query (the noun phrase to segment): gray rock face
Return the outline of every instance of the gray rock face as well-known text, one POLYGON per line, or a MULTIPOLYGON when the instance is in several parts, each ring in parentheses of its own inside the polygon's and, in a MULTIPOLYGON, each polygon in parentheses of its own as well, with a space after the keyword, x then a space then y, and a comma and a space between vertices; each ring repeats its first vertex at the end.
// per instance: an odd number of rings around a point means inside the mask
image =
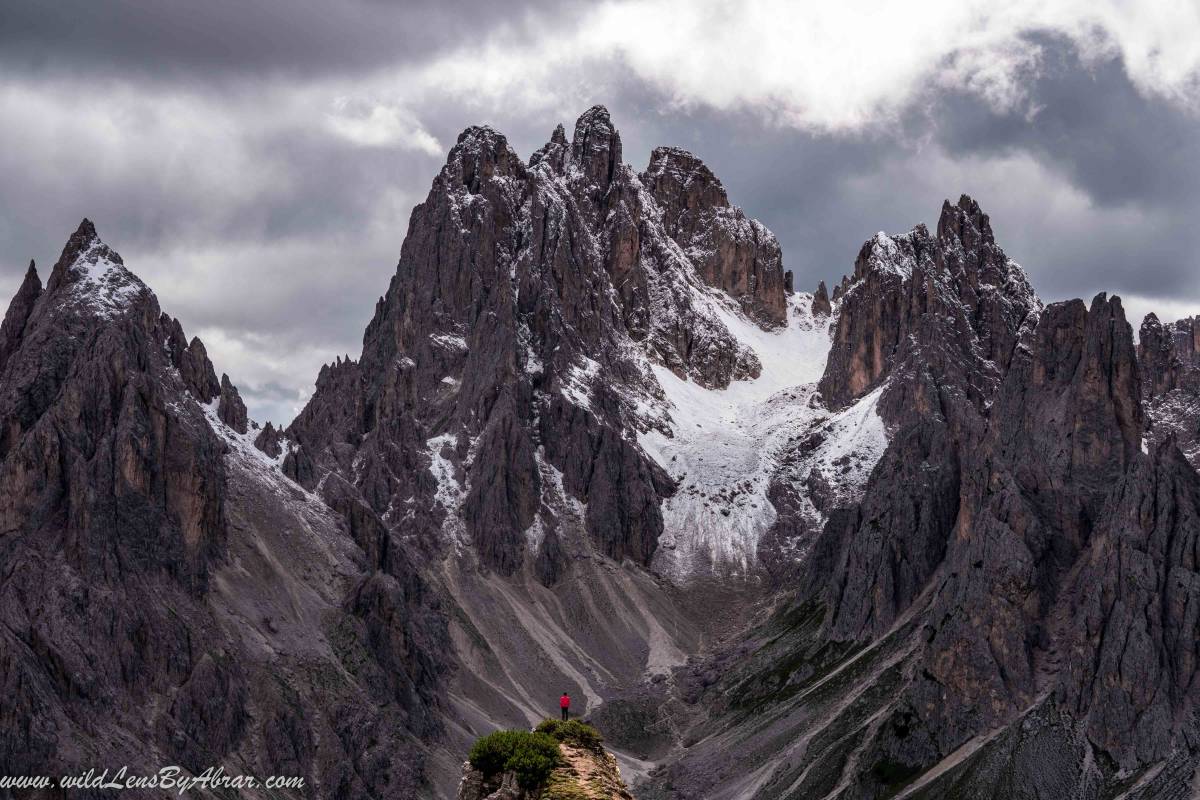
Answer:
POLYGON ((776 238, 761 223, 747 218, 741 210, 731 205, 722 184, 698 158, 684 150, 664 147, 653 150, 648 168, 639 178, 662 208, 662 222, 666 231, 691 258, 705 282, 739 300, 748 314, 759 319, 767 326, 776 326, 787 322, 781 251, 776 238))
POLYGON ((1200 466, 1200 318, 1187 318, 1168 325, 1161 324, 1155 314, 1148 314, 1141 326, 1139 340, 1139 353, 1146 411, 1151 423, 1146 437, 1152 442, 1160 442, 1169 437, 1173 439, 1194 467, 1200 466))
POLYGON ((76 774, 88 768, 124 763, 141 775, 174 763, 194 771, 222 764, 255 773, 306 777, 307 797, 413 796, 421 780, 421 741, 436 735, 440 725, 432 711, 445 656, 445 626, 403 549, 383 541, 369 557, 338 518, 262 462, 245 440, 245 409, 227 377, 218 384, 201 342, 185 339, 179 322, 160 312, 156 298, 85 221, 70 239, 43 292, 32 268, 0 328, 4 358, 0 373, 0 679, 9 699, 0 710, 0 771, 7 775, 76 774))

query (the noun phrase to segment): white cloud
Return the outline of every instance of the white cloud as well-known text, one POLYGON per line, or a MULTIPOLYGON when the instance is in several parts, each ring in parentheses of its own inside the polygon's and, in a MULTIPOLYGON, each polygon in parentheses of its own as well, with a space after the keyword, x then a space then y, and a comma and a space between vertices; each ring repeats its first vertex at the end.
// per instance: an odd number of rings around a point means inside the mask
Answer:
POLYGON ((1039 47, 1029 34, 1046 31, 1072 39, 1087 60, 1120 56, 1138 90, 1193 108, 1200 107, 1200 4, 1185 0, 1015 0, 1000 5, 990 0, 928 0, 918 5, 881 0, 843 0, 837 3, 798 3, 781 0, 622 0, 594 6, 570 31, 546 30, 533 40, 505 31, 483 43, 474 42, 432 63, 384 78, 408 97, 451 91, 470 103, 503 101, 529 111, 575 109, 582 95, 603 96, 624 69, 681 105, 701 105, 720 110, 752 109, 772 121, 818 132, 853 132, 886 125, 933 88, 953 87, 977 94, 996 107, 1010 110, 1024 101, 1023 85, 1039 65, 1039 47))
POLYGON ((325 116, 334 133, 360 146, 377 147, 396 147, 415 150, 435 156, 441 155, 445 150, 441 143, 425 129, 410 111, 402 105, 379 102, 369 102, 349 96, 335 98, 332 112, 325 116))

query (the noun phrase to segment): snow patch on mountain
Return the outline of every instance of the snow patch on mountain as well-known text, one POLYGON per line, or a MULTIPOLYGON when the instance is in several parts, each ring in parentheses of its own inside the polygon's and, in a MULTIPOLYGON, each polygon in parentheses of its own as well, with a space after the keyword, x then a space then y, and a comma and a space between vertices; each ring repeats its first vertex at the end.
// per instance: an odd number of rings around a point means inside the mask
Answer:
POLYGON ((441 505, 446 515, 443 525, 443 530, 460 543, 465 543, 465 529, 458 515, 467 494, 467 489, 457 479, 453 462, 445 454, 446 449, 453 450, 456 444, 456 436, 450 432, 428 439, 426 444, 430 462, 429 471, 436 480, 438 485, 435 494, 435 501, 441 505))
POLYGON ((726 326, 740 344, 753 351, 763 366, 758 379, 732 382, 727 389, 710 389, 680 377, 662 365, 651 364, 665 399, 644 405, 646 415, 662 414, 666 422, 639 433, 639 445, 680 483, 677 492, 663 503, 665 529, 655 561, 655 569, 677 580, 709 572, 744 574, 756 567, 758 543, 776 519, 776 510, 766 496, 772 481, 791 462, 795 442, 816 426, 826 431, 822 446, 808 456, 813 467, 826 471, 847 495, 863 482, 886 446, 886 433, 875 409, 878 391, 837 415, 827 412, 815 391, 830 348, 829 318, 812 316, 810 293, 789 297, 787 327, 765 332, 713 292, 703 298, 708 310, 726 326))
POLYGON ((88 247, 79 254, 68 270, 74 280, 71 297, 74 302, 103 318, 112 318, 122 313, 138 296, 149 291, 148 287, 122 264, 120 257, 96 238, 88 247))
POLYGON ((591 409, 592 382, 600 371, 600 365, 592 359, 581 355, 582 364, 572 365, 565 375, 561 392, 578 407, 591 409))

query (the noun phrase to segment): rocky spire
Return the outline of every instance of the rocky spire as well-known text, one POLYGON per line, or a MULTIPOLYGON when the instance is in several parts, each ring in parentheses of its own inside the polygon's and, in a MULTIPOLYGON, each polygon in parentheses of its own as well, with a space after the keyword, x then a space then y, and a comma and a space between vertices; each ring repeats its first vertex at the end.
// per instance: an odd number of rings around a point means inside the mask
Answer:
POLYGON ((817 315, 829 316, 832 312, 832 307, 824 281, 820 281, 814 295, 812 305, 812 314, 817 315))
POLYGON ((741 209, 731 205, 721 182, 700 159, 688 151, 673 147, 659 147, 652 152, 649 164, 639 178, 660 206, 662 223, 667 233, 692 259, 701 278, 708 284, 724 291, 739 301, 747 314, 767 328, 786 322, 786 293, 781 251, 775 236, 762 224, 746 216, 741 209))
POLYGON ((1162 394, 1176 388, 1181 364, 1174 354, 1173 341, 1170 330, 1161 324, 1156 314, 1150 312, 1144 319, 1140 327, 1138 348, 1144 386, 1147 396, 1162 394))
POLYGON ((243 434, 247 433, 247 410, 236 387, 232 384, 227 375, 223 373, 220 382, 218 416, 223 422, 236 431, 243 434))
POLYGON ((563 174, 566 162, 570 152, 570 146, 567 141, 563 125, 559 123, 552 134, 551 139, 531 156, 529 164, 531 168, 544 163, 556 174, 563 174))
POLYGON ((261 451, 272 458, 278 458, 282 453, 283 430, 276 428, 269 420, 264 426, 255 439, 254 444, 261 451))
MULTIPOLYGON (((78 259, 82 255, 101 243, 95 227, 90 219, 84 218, 65 244, 58 260, 52 269, 46 287, 47 291, 56 291, 61 285, 71 282, 71 278, 67 273, 69 269, 78 259)), ((119 263, 119 255, 116 262, 119 263)))
POLYGON ((95 226, 90 219, 84 217, 75 232, 69 238, 60 256, 59 263, 73 261, 78 254, 87 250, 90 245, 99 240, 95 226))
POLYGON ((653 150, 646 170, 641 176, 644 183, 664 208, 665 216, 664 223, 670 235, 675 236, 679 231, 680 225, 693 226, 702 212, 730 206, 727 194, 721 182, 700 159, 688 151, 674 147, 658 147, 653 150))
MULTIPOLYGON (((974 200, 964 194, 955 205, 944 202, 935 236, 921 223, 905 234, 889 236, 881 232, 865 242, 856 260, 852 281, 844 281, 834 295, 842 303, 832 348, 820 386, 824 399, 837 407, 877 386, 899 364, 913 356, 941 371, 975 374, 976 380, 970 387, 970 399, 981 406, 996 387, 1014 353, 1021 330, 1034 322, 1041 306, 1023 270, 996 245, 989 220, 974 200)), ((915 408, 934 399, 900 398, 896 408, 915 408)))
POLYGON ((943 203, 937 227, 937 237, 940 242, 947 243, 958 241, 968 250, 974 250, 986 245, 995 244, 989 216, 982 211, 978 203, 968 195, 962 193, 957 204, 952 205, 948 199, 943 203))
POLYGON ((458 174, 453 176, 472 194, 478 194, 485 183, 496 176, 522 175, 524 166, 509 146, 506 137, 487 126, 473 126, 466 129, 459 135, 456 145, 451 151, 443 172, 454 170, 458 174))
POLYGON ((602 105, 595 105, 577 119, 571 146, 571 160, 579 166, 586 179, 602 191, 606 191, 613 179, 615 172, 622 163, 622 147, 619 133, 612 124, 608 110, 602 105))
POLYGON ((1172 437, 1190 463, 1200 468, 1200 429, 1193 410, 1200 407, 1200 317, 1186 318, 1171 324, 1162 324, 1152 312, 1145 317, 1140 329, 1138 351, 1143 394, 1148 417, 1151 421, 1149 437, 1155 443, 1172 437))
POLYGON ((19 345, 22 334, 36 302, 42 292, 42 285, 33 260, 31 260, 21 285, 11 302, 0 326, 0 373, 2 373, 9 356, 19 345))

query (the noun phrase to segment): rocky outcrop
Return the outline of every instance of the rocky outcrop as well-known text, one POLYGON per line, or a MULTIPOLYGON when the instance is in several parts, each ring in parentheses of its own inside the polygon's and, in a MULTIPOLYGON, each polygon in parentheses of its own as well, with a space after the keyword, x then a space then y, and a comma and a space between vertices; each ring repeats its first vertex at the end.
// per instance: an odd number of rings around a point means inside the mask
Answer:
POLYGON ((812 306, 812 313, 816 316, 829 316, 832 312, 831 302, 824 281, 820 281, 813 297, 812 306))
POLYGON ((464 762, 456 800, 558 800, 634 800, 620 773, 616 758, 604 748, 587 748, 564 742, 559 744, 561 763, 551 774, 545 786, 529 789, 523 789, 512 771, 489 777, 472 768, 470 762, 464 762))
POLYGON ((917 387, 932 385, 920 377, 923 372, 935 383, 952 384, 966 393, 967 399, 980 409, 1004 375, 1022 330, 1035 323, 1040 306, 1022 269, 996 245, 988 216, 965 194, 956 205, 945 202, 934 237, 922 224, 902 236, 877 235, 864 244, 856 260, 853 278, 834 294, 841 303, 831 351, 820 385, 823 398, 833 407, 842 407, 897 373, 905 375, 890 392, 884 407, 890 422, 897 423, 906 408, 924 412, 937 406, 939 400, 917 387))
POLYGON ((19 345, 27 322, 42 291, 42 285, 35 264, 32 260, 17 293, 11 302, 0 326, 0 371, 3 371, 8 359, 19 345))
POLYGON ((1155 443, 1172 437, 1194 467, 1200 467, 1200 318, 1188 318, 1166 325, 1160 323, 1156 315, 1149 313, 1141 325, 1138 348, 1141 368, 1143 394, 1150 423, 1146 438, 1155 443))
POLYGON ((722 184, 698 158, 682 149, 662 147, 652 151, 649 165, 639 178, 662 209, 662 223, 668 235, 684 250, 704 281, 737 299, 748 313, 770 327, 786 323, 786 307, 781 253, 777 239, 761 223, 747 218, 741 210, 730 204, 722 184))
POLYGON ((246 434, 248 420, 246 408, 236 387, 230 381, 226 374, 222 374, 217 412, 219 419, 238 433, 246 434))
POLYGON ((255 447, 273 459, 279 458, 283 453, 283 431, 275 427, 269 420, 257 435, 254 441, 255 447))

